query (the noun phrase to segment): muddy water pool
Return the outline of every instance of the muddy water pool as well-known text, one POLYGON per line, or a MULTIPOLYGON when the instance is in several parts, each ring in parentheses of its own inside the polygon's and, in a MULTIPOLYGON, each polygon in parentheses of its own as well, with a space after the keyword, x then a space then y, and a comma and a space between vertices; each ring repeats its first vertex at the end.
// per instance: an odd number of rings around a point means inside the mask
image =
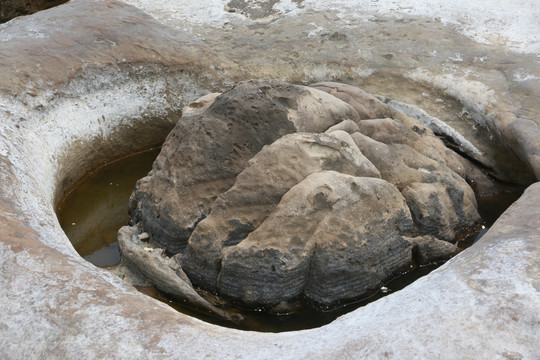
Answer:
POLYGON ((82 257, 98 266, 109 266, 118 263, 120 259, 117 243, 117 232, 120 227, 128 223, 128 199, 135 186, 137 180, 143 177, 151 170, 152 164, 159 152, 159 147, 127 156, 113 162, 108 163, 91 172, 63 197, 57 209, 57 215, 61 226, 75 248, 82 257))

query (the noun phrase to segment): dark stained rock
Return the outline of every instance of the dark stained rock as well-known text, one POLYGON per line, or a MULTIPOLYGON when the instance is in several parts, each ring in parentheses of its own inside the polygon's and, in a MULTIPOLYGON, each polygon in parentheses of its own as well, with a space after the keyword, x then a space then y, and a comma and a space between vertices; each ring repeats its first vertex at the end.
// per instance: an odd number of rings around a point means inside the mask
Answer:
POLYGON ((0 23, 6 22, 18 16, 27 15, 34 13, 38 11, 50 8, 59 5, 68 1, 69 0, 3 0, 0 6, 0 23))
POLYGON ((169 136, 149 175, 139 181, 129 203, 133 221, 151 234, 153 242, 176 254, 174 258, 195 284, 250 306, 275 306, 302 294, 315 303, 327 305, 364 295, 394 273, 411 265, 413 261, 428 262, 455 254, 456 246, 443 244, 440 240, 455 241, 457 232, 479 221, 474 193, 462 177, 466 172, 460 157, 417 120, 395 110, 358 88, 334 83, 316 86, 328 92, 271 80, 253 80, 240 83, 227 93, 207 95, 186 107, 184 116, 169 136))
POLYGON ((402 192, 406 200, 418 230, 418 233, 422 235, 433 235, 440 239, 452 242, 456 239, 456 232, 471 226, 476 222, 480 220, 476 207, 476 202, 472 190, 465 193, 466 188, 457 186, 455 182, 451 183, 445 183, 443 179, 434 183, 413 183, 407 186, 402 192))
POLYGON ((459 248, 455 245, 446 241, 440 240, 431 236, 419 236, 414 238, 404 237, 404 239, 413 245, 412 253, 414 261, 419 265, 423 265, 442 260, 447 260, 459 252, 459 248))
MULTIPOLYGON (((2 98, 0 137, 0 229, 0 266, 3 272, 0 281, 0 359, 131 358, 173 359, 186 358, 277 358, 312 359, 371 358, 432 358, 435 353, 447 359, 537 358, 540 347, 538 333, 539 315, 540 185, 532 186, 480 241, 444 267, 390 297, 360 309, 320 329, 279 334, 236 331, 195 320, 135 291, 103 270, 90 265, 77 255, 57 223, 51 192, 63 193, 62 183, 71 183, 92 166, 133 149, 133 141, 146 140, 138 144, 153 145, 147 136, 159 121, 164 122, 160 112, 152 119, 143 116, 156 111, 144 105, 118 123, 109 118, 96 126, 93 118, 79 116, 93 107, 94 113, 109 102, 82 104, 76 100, 90 96, 96 87, 106 87, 117 82, 100 83, 89 77, 78 94, 66 93, 64 86, 51 85, 61 103, 45 104, 44 117, 25 113, 41 98, 39 91, 14 99, 15 106, 2 98), (101 146, 92 146, 86 139, 98 137, 101 146), (73 158, 58 157, 63 152, 72 152, 73 158), (35 150, 40 141, 49 145, 35 150)), ((282 78, 294 71, 299 81, 309 81, 317 70, 319 79, 337 73, 320 71, 326 65, 358 82, 357 68, 375 68, 372 89, 385 92, 398 82, 380 71, 380 53, 389 49, 407 49, 408 57, 396 53, 391 66, 404 74, 419 66, 439 76, 442 62, 459 50, 465 59, 450 66, 456 82, 473 78, 483 82, 496 93, 495 103, 506 94, 516 99, 514 108, 538 123, 538 80, 515 81, 516 74, 539 76, 539 67, 533 55, 508 52, 498 40, 496 45, 474 44, 431 18, 410 18, 378 12, 367 22, 334 17, 332 5, 354 7, 354 2, 304 2, 304 11, 266 26, 253 26, 247 21, 228 31, 214 24, 215 17, 186 15, 175 23, 180 28, 192 29, 235 60, 242 77, 257 77, 262 64, 274 65, 266 73, 282 78), (322 27, 344 27, 351 42, 338 49, 333 43, 312 42, 303 37, 289 36, 313 21, 322 27), (372 62, 364 62, 357 50, 366 48, 374 54, 372 62), (322 65, 304 72, 304 67, 315 62, 322 65), (473 61, 474 56, 487 56, 488 61, 473 61), (261 41, 250 41, 257 32, 261 41), (204 29, 216 29, 208 36, 204 29)), ((78 58, 85 67, 103 60, 105 71, 122 75, 128 67, 121 64, 122 58, 135 59, 143 52, 157 56, 138 63, 148 69, 154 66, 162 73, 160 31, 138 10, 118 11, 120 2, 93 0, 71 1, 66 5, 12 21, 0 29, 3 85, 9 95, 14 82, 20 84, 24 95, 26 84, 49 84, 50 75, 65 69, 63 81, 72 83, 81 67, 70 67, 62 60, 81 49, 90 50, 78 58), (106 46, 92 32, 111 40, 111 34, 144 34, 134 43, 128 42, 110 63, 108 55, 120 47, 106 46), (26 41, 41 22, 45 29, 55 27, 52 36, 34 43, 31 51, 26 41), (10 62, 32 71, 27 78, 3 66, 10 62), (55 47, 55 38, 67 36, 78 40, 55 47), (8 52, 16 44, 26 50, 8 52)), ((538 144, 538 135, 523 126, 515 135, 484 140, 505 153, 517 152, 525 155, 538 144)), ((187 3, 164 0, 133 0, 163 22, 174 16, 173 11, 187 3)), ((190 85, 212 90, 221 86, 217 79, 208 87, 209 68, 202 54, 193 58, 201 76, 190 85)), ((132 113, 132 100, 142 95, 139 91, 115 96, 117 114, 132 113)), ((515 16, 496 16, 489 24, 522 24, 520 28, 534 34, 535 27, 527 29, 515 16)), ((445 2, 451 6, 463 4, 458 16, 473 14, 469 19, 479 20, 466 2, 445 2)), ((158 104, 183 104, 203 92, 186 90, 186 98, 158 104)), ((185 54, 172 36, 165 41, 179 59, 185 54)), ((517 163, 507 173, 514 179, 521 166, 514 156, 506 165, 517 163)), ((493 2, 494 7, 511 7, 519 1, 493 2)), ((523 3, 517 9, 535 10, 534 2, 523 3)), ((486 117, 500 113, 501 106, 486 110, 486 117)), ((169 73, 152 79, 182 79, 169 73)), ((409 92, 411 87, 393 92, 398 97, 409 92)), ((133 81, 142 79, 141 73, 131 74, 133 81)), ((491 128, 494 133, 500 128, 495 120, 491 128)))
POLYGON ((299 133, 287 135, 265 147, 248 162, 248 166, 237 176, 235 184, 226 192, 220 195, 212 206, 210 215, 199 223, 190 237, 183 261, 183 267, 192 280, 205 287, 215 290, 224 250, 241 242, 264 221, 275 209, 284 194, 309 175, 321 171, 334 170, 348 175, 367 177, 380 177, 379 171, 363 156, 350 136, 342 131, 335 131, 330 134, 299 133))
POLYGON ((179 122, 166 140, 149 176, 139 181, 130 201, 130 212, 135 222, 141 222, 144 229, 152 234, 155 240, 174 254, 183 249, 196 225, 209 214, 211 206, 218 196, 232 186, 236 177, 246 166, 249 160, 265 146, 287 134, 297 132, 323 132, 331 126, 345 119, 357 119, 358 115, 351 106, 328 94, 314 89, 273 80, 254 80, 239 83, 231 90, 219 96, 200 117, 189 117, 179 122))
POLYGON ((280 301, 290 299, 303 293, 314 302, 328 305, 340 299, 349 299, 363 294, 367 289, 374 288, 395 271, 409 265, 411 260, 411 245, 398 234, 412 230, 412 222, 405 200, 394 186, 380 179, 351 176, 331 171, 325 171, 310 175, 284 195, 276 209, 261 225, 239 244, 226 249, 217 285, 220 292, 251 305, 277 305, 280 301))

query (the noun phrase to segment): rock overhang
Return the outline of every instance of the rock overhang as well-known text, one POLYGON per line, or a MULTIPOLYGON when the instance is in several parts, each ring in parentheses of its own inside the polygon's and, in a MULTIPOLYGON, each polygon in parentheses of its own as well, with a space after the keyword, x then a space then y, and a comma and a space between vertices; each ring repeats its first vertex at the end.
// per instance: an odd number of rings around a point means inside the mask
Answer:
MULTIPOLYGON (((70 175, 75 178, 89 168, 76 170, 74 165, 84 159, 86 167, 92 167, 110 155, 133 150, 133 133, 121 133, 137 123, 142 131, 146 131, 150 119, 156 122, 163 118, 162 107, 151 105, 157 92, 138 92, 138 87, 124 88, 124 96, 138 96, 145 101, 126 112, 126 103, 118 101, 117 111, 124 111, 125 117, 107 117, 98 122, 102 111, 90 111, 93 105, 110 97, 115 88, 99 93, 92 89, 87 90, 96 101, 88 101, 90 94, 79 94, 73 103, 65 102, 60 106, 51 101, 48 116, 42 116, 42 109, 23 104, 25 96, 13 96, 3 81, 2 108, 1 148, 2 186, 1 208, 2 226, 1 262, 3 271, 0 307, 5 315, 2 319, 2 356, 8 358, 26 358, 30 357, 69 358, 83 355, 92 358, 167 358, 212 356, 222 358, 276 358, 276 348, 281 358, 320 358, 371 355, 375 357, 425 357, 436 353, 442 358, 515 357, 534 358, 538 343, 537 331, 539 300, 537 285, 539 276, 537 270, 540 188, 534 184, 516 205, 508 210, 481 241, 434 273, 399 292, 347 315, 320 329, 282 334, 249 333, 250 343, 245 342, 246 333, 203 323, 180 314, 163 305, 136 292, 111 275, 85 262, 74 251, 59 226, 54 213, 55 192, 62 192, 61 183, 70 175), (88 157, 88 139, 99 139, 91 149, 103 155, 99 159, 88 157), (59 155, 72 151, 79 155, 67 160, 59 155), (449 342, 455 345, 454 354, 443 351, 449 342), (116 137, 110 137, 107 129, 115 129, 116 137), (213 337, 211 342, 204 340, 210 333, 213 337)), ((202 76, 203 70, 197 69, 177 91, 183 104, 204 92, 227 84, 226 76, 215 82, 202 76)), ((81 9, 85 2, 76 1, 51 11, 61 15, 63 9, 81 9)), ((115 3, 129 14, 140 17, 144 15, 119 3, 115 3)), ((89 6, 104 6, 108 2, 88 1, 89 6)), ((144 69, 136 75, 138 79, 150 73, 144 69)), ((159 73, 151 72, 150 78, 160 80, 159 73)), ((150 145, 149 136, 137 145, 150 145)), ((533 136, 529 142, 535 147, 539 142, 533 136)), ((439 85, 452 87, 448 78, 439 85)), ((36 21, 41 15, 37 14, 27 20, 36 21)), ((17 20, 24 29, 25 17, 17 20)), ((513 136, 514 141, 521 145, 520 137, 513 136)))

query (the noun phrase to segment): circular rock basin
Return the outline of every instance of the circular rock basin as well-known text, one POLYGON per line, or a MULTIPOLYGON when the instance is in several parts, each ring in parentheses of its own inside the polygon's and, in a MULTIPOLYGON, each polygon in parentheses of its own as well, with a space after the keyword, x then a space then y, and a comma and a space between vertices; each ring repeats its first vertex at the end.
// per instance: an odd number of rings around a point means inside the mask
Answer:
MULTIPOLYGON (((118 228, 128 223, 127 207, 128 199, 137 181, 148 173, 160 149, 156 148, 128 156, 102 166, 89 174, 64 196, 57 210, 60 223, 78 252, 87 260, 98 266, 104 266, 114 271, 119 270, 113 267, 121 261, 116 236, 118 228)), ((445 261, 439 261, 426 264, 412 264, 409 269, 395 273, 378 287, 370 290, 368 294, 361 297, 327 306, 314 306, 300 296, 277 309, 273 308, 246 308, 221 299, 211 292, 198 288, 198 293, 229 313, 242 315, 243 321, 228 321, 201 311, 193 311, 194 304, 187 303, 156 289, 149 283, 143 281, 135 284, 139 290, 164 302, 183 312, 217 324, 249 330, 278 332, 304 329, 325 325, 341 315, 398 290, 441 265, 445 261)), ((477 196, 478 210, 484 222, 471 229, 459 234, 455 240, 461 249, 468 247, 482 236, 502 212, 521 195, 523 187, 497 184, 497 193, 491 196, 477 196)))
MULTIPOLYGON (((100 167, 83 178, 75 187, 65 194, 58 206, 57 213, 61 225, 75 248, 84 259, 98 266, 113 270, 120 262, 120 253, 118 249, 117 234, 118 228, 128 223, 127 202, 136 182, 149 171, 159 149, 147 151, 131 155, 100 167)), ((136 285, 139 291, 164 302, 179 311, 219 325, 249 330, 278 332, 311 328, 321 326, 330 322, 341 315, 398 290, 441 265, 443 261, 430 264, 418 266, 405 273, 399 275, 383 285, 382 289, 365 298, 329 309, 314 309, 301 301, 290 306, 290 312, 279 314, 272 314, 266 311, 245 309, 224 305, 230 312, 240 312, 245 320, 239 323, 224 320, 190 308, 188 304, 176 301, 151 285, 136 285)), ((496 205, 502 205, 496 211, 502 213, 504 205, 495 200, 496 205)), ((212 297, 212 294, 199 290, 203 296, 212 297)), ((471 237, 477 239, 474 232, 471 237)))
POLYGON ((162 303, 140 293, 109 272, 91 264, 78 255, 58 223, 54 209, 64 191, 90 169, 108 159, 157 144, 180 117, 180 108, 207 91, 223 91, 242 79, 270 77, 305 84, 331 79, 357 85, 375 94, 416 105, 454 127, 469 140, 481 136, 487 154, 498 158, 507 182, 532 183, 540 176, 538 119, 537 8, 531 4, 477 2, 474 9, 464 3, 444 2, 418 7, 370 1, 280 2, 274 18, 255 23, 224 11, 222 2, 128 0, 154 17, 119 1, 73 0, 64 5, 2 24, 0 58, 0 185, 0 266, 3 275, 0 279, 0 358, 64 358, 232 359, 425 358, 457 359, 468 358, 536 358, 538 350, 540 222, 540 186, 532 185, 496 222, 489 232, 473 246, 409 286, 343 316, 320 328, 276 334, 241 331, 209 324, 180 313, 162 303), (448 107, 447 97, 459 98, 464 106, 455 117, 444 117, 440 110, 448 107), (359 2, 367 6, 358 12, 359 2))

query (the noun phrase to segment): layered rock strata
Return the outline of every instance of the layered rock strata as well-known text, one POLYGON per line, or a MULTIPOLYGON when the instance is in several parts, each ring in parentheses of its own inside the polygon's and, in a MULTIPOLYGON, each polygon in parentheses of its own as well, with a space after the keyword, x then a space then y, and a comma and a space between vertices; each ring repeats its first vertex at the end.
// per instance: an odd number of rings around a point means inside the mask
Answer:
POLYGON ((357 116, 352 107, 321 91, 274 81, 267 82, 248 81, 239 84, 233 89, 215 100, 202 115, 191 117, 179 122, 167 138, 149 176, 139 181, 130 201, 130 212, 135 223, 142 221, 144 227, 158 243, 166 247, 169 252, 176 253, 185 248, 190 235, 200 221, 209 214, 212 205, 218 196, 233 185, 236 177, 245 167, 250 159, 266 145, 270 144, 284 135, 295 132, 322 132, 339 121, 357 116))
POLYGON ((448 148, 418 121, 389 107, 374 97, 355 87, 334 83, 316 84, 322 91, 276 81, 260 80, 240 83, 208 104, 202 99, 205 109, 184 117, 169 136, 149 175, 139 181, 129 203, 133 222, 152 235, 152 241, 175 254, 176 261, 195 284, 251 306, 270 306, 302 296, 317 304, 328 305, 362 296, 399 271, 406 269, 414 263, 413 254, 418 254, 422 263, 456 254, 456 232, 462 231, 479 220, 474 192, 460 175, 466 177, 468 169, 461 164, 467 161, 448 148), (440 247, 441 239, 450 242, 440 247))

